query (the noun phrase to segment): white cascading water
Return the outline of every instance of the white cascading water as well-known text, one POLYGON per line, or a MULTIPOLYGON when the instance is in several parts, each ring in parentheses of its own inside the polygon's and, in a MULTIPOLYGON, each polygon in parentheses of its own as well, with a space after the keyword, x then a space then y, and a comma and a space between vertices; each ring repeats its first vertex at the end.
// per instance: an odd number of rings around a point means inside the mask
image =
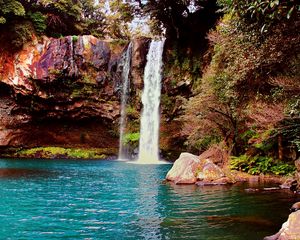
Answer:
POLYGON ((164 40, 160 41, 152 40, 147 57, 147 61, 144 74, 144 88, 142 96, 143 111, 141 117, 140 137, 139 144, 139 154, 138 158, 137 163, 144 164, 154 164, 159 162, 159 125, 160 117, 159 110, 161 90, 162 66, 163 64, 162 59, 164 44, 164 40))
POLYGON ((124 139, 126 127, 127 117, 126 111, 126 107, 128 99, 130 83, 129 78, 131 64, 132 44, 131 41, 127 48, 125 55, 124 54, 122 64, 123 66, 122 75, 121 75, 123 83, 123 86, 121 98, 121 108, 120 127, 119 148, 119 153, 118 158, 121 159, 126 159, 128 156, 126 145, 124 139))

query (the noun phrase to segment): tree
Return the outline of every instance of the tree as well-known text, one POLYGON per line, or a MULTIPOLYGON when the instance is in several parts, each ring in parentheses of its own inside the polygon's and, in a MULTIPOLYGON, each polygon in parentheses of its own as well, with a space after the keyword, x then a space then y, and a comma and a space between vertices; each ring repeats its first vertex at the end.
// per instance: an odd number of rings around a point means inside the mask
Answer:
POLYGON ((111 0, 113 1, 108 1, 108 5, 109 9, 108 8, 105 14, 107 22, 106 35, 111 38, 124 39, 129 39, 131 34, 130 30, 129 25, 134 18, 134 6, 128 2, 124 2, 120 0, 111 0))
POLYGON ((56 0, 52 1, 48 0, 0 0, 0 40, 3 39, 3 42, 12 45, 13 48, 20 48, 25 43, 31 39, 33 33, 40 35, 46 34, 47 36, 57 37, 69 35, 92 34, 99 37, 103 37, 106 27, 107 29, 106 19, 103 12, 99 6, 95 6, 93 0, 56 0))
POLYGON ((21 17, 25 16, 25 11, 24 7, 19 1, 11 0, 0 0, 0 24, 5 24, 9 18, 17 17, 21 17))
POLYGON ((262 33, 267 32, 269 27, 281 21, 293 21, 297 18, 299 18, 300 10, 300 6, 299 1, 295 0, 233 0, 218 0, 219 4, 224 7, 225 12, 233 12, 242 20, 248 23, 253 24, 254 27, 258 27, 262 33))
POLYGON ((176 40, 186 45, 193 45, 192 42, 197 42, 198 47, 199 49, 199 43, 205 42, 205 36, 208 31, 215 23, 218 17, 216 12, 218 8, 215 0, 181 0, 177 1, 171 0, 150 0, 148 1, 135 1, 142 14, 149 15, 153 23, 152 25, 156 27, 155 31, 160 30, 161 32, 165 29, 167 38, 176 40))

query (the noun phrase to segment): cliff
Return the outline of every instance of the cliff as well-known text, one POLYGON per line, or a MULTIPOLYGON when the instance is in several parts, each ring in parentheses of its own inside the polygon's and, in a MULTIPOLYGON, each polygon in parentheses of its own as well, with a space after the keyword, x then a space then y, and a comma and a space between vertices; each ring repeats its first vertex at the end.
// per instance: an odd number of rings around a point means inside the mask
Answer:
MULTIPOLYGON (((118 148, 118 122, 120 111, 119 106, 122 83, 121 75, 122 69, 122 59, 123 53, 127 46, 126 42, 109 41, 102 41, 92 36, 68 36, 58 39, 45 37, 38 39, 34 37, 33 41, 24 45, 22 50, 14 53, 4 49, 0 49, 0 148, 6 150, 11 147, 28 148, 44 146, 118 148)), ((141 86, 140 72, 145 63, 145 51, 148 39, 134 40, 134 49, 132 57, 133 71, 134 75, 132 85, 141 86)))

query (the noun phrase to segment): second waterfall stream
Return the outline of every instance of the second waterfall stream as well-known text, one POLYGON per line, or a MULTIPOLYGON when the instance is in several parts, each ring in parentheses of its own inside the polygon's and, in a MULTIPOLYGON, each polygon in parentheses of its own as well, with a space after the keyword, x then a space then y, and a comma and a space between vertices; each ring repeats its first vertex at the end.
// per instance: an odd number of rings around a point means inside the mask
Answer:
POLYGON ((161 88, 162 68, 163 62, 162 60, 163 56, 164 40, 158 41, 152 40, 150 46, 149 51, 147 57, 147 62, 145 67, 144 76, 144 88, 142 96, 142 100, 143 108, 141 116, 140 138, 139 143, 139 153, 137 163, 144 164, 152 164, 159 163, 159 136, 160 114, 159 110, 160 102, 161 88))

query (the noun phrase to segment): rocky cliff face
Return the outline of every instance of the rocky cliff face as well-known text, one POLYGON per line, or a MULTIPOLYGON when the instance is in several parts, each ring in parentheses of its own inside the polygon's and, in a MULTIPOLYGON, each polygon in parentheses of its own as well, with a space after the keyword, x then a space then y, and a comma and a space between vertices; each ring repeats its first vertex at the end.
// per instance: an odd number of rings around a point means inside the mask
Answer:
MULTIPOLYGON (((120 111, 119 105, 122 82, 121 77, 122 67, 121 62, 122 54, 126 48, 126 44, 102 41, 92 36, 70 36, 57 39, 48 38, 36 39, 24 46, 22 50, 16 53, 9 52, 5 49, 0 49, 0 147, 31 147, 49 145, 91 147, 117 147, 117 125, 120 111)), ((135 85, 141 86, 139 72, 145 63, 145 48, 148 40, 136 40, 132 59, 136 77, 132 80, 135 85)))

